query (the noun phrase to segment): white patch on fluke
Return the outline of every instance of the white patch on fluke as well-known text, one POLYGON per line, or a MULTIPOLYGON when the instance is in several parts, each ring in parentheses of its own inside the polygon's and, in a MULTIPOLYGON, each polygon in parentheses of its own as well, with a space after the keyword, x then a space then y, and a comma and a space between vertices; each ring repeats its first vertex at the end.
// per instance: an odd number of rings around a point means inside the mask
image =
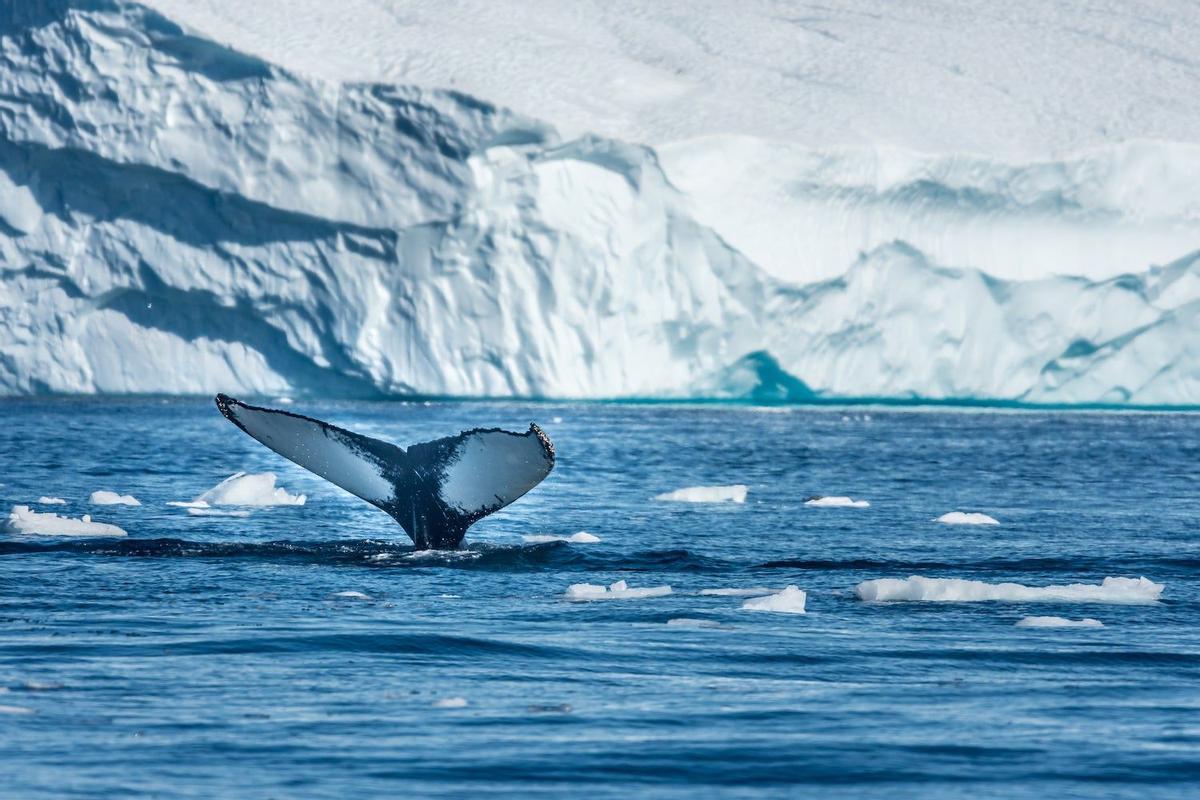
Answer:
POLYGON ((526 493, 543 479, 548 471, 548 460, 541 440, 534 434, 519 435, 503 431, 475 431, 465 435, 457 445, 455 453, 447 459, 439 492, 440 499, 448 506, 464 513, 474 513, 508 503, 526 493))
POLYGON ((253 474, 238 471, 195 499, 195 503, 204 503, 210 506, 229 505, 258 507, 304 505, 306 501, 306 495, 292 495, 285 488, 276 486, 276 474, 272 472, 253 474))
POLYGON ((623 579, 607 586, 582 583, 569 586, 565 595, 568 600, 578 602, 600 600, 614 600, 639 599, 666 596, 672 594, 672 589, 669 585, 641 588, 630 588, 623 579))
POLYGON ((780 592, 763 597, 746 600, 742 605, 743 610, 798 614, 806 614, 806 592, 800 589, 795 585, 789 585, 780 592))
POLYGON ((956 511, 946 513, 934 520, 939 523, 957 525, 998 525, 999 521, 992 517, 986 514, 975 512, 963 512, 956 511))
POLYGON ((1101 584, 1075 584, 1034 587, 1013 583, 994 584, 971 580, 935 578, 912 576, 904 580, 887 578, 864 581, 857 586, 856 593, 861 601, 879 601, 977 602, 982 601, 1039 602, 1081 602, 1127 604, 1158 602, 1164 587, 1145 578, 1106 577, 1101 584))
POLYGON ((870 503, 865 500, 857 500, 844 496, 822 496, 811 498, 805 501, 803 505, 817 507, 841 507, 862 508, 869 507, 870 503))
POLYGON ((18 505, 13 508, 6 523, 6 530, 12 534, 58 536, 101 537, 123 537, 127 535, 125 531, 116 525, 91 521, 90 515, 84 515, 80 520, 51 513, 42 513, 31 510, 28 506, 18 505))
POLYGON ((723 502, 744 503, 748 492, 748 486, 739 484, 724 486, 706 486, 688 487, 657 495, 653 499, 658 501, 704 503, 718 503, 723 502))
POLYGON ((1015 627, 1042 628, 1098 628, 1103 627, 1103 622, 1093 618, 1085 618, 1077 620, 1054 616, 1026 616, 1015 623, 1015 627))
POLYGON ((99 490, 91 493, 89 502, 94 505, 116 505, 139 506, 142 504, 133 495, 122 495, 115 492, 104 490, 99 490))

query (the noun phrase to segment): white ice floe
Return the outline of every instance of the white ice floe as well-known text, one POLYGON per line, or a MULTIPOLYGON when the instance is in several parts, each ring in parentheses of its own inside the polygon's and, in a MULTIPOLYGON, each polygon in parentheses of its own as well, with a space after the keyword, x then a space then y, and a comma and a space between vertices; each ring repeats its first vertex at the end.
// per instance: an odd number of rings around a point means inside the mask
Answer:
POLYGON ((1144 578, 1106 577, 1101 584, 1076 584, 1035 587, 1012 583, 991 584, 979 581, 912 576, 906 579, 878 579, 861 582, 856 589, 857 596, 863 601, 913 601, 958 602, 997 601, 1031 602, 1149 603, 1157 601, 1165 587, 1144 578))
POLYGON ((334 592, 330 596, 337 599, 360 600, 371 600, 372 598, 363 592, 351 590, 334 592))
POLYGON ((623 579, 607 586, 582 583, 569 586, 565 595, 568 600, 577 601, 609 600, 620 599, 638 599, 664 596, 672 594, 672 588, 668 585, 654 587, 636 588, 630 588, 623 579))
POLYGON ((693 618, 673 618, 666 621, 666 625, 671 627, 690 628, 717 628, 721 627, 720 623, 712 620, 693 618))
POLYGON ((986 514, 974 512, 963 512, 955 511, 946 513, 936 519, 935 521, 943 524, 966 525, 998 525, 999 521, 992 517, 986 514))
POLYGON ((89 500, 92 505, 116 505, 139 506, 142 504, 133 495, 122 495, 115 492, 104 490, 99 490, 91 493, 89 500))
POLYGON ((800 589, 795 585, 789 585, 780 592, 762 597, 746 600, 742 605, 743 610, 798 614, 806 614, 806 592, 800 589))
POLYGON ((1085 618, 1077 620, 1054 616, 1025 616, 1014 624, 1018 627, 1041 628, 1096 628, 1103 627, 1103 622, 1093 618, 1085 618))
POLYGON ((739 484, 724 486, 706 486, 688 487, 657 495, 652 499, 660 501, 704 503, 714 503, 723 502, 744 503, 748 492, 748 486, 739 484))
POLYGON ((839 507, 862 508, 869 507, 870 503, 866 500, 854 499, 844 496, 818 496, 807 499, 803 505, 817 507, 839 507))
POLYGON ((224 505, 253 506, 279 506, 304 505, 307 497, 302 494, 292 495, 285 488, 276 486, 276 474, 272 472, 252 474, 237 472, 196 498, 195 502, 203 501, 211 506, 224 505))
POLYGON ((19 505, 14 507, 10 513, 6 526, 7 532, 15 534, 57 536, 118 537, 127 536, 126 531, 115 525, 92 521, 90 515, 85 515, 80 519, 60 516, 54 513, 42 513, 31 510, 28 506, 19 505))
POLYGON ((521 538, 525 543, 532 544, 539 544, 553 542, 584 543, 596 543, 601 541, 600 537, 594 535, 585 531, 581 531, 568 536, 540 535, 526 535, 521 538))
POLYGON ((63 505, 67 503, 64 499, 56 497, 42 496, 37 499, 36 503, 42 505, 63 505))
POLYGON ((21 715, 35 714, 34 710, 26 707, 7 705, 0 705, 0 714, 21 715))
POLYGON ((230 517, 236 517, 240 518, 249 516, 250 512, 244 509, 232 510, 227 510, 215 509, 206 506, 202 507, 188 507, 187 509, 189 514, 195 516, 230 517))
POLYGON ((700 591, 700 595, 717 596, 736 596, 751 597, 767 595, 778 591, 772 588, 760 587, 755 587, 739 588, 731 587, 729 588, 707 588, 700 591))
POLYGON ((460 697, 447 697, 436 700, 432 705, 436 708, 462 708, 468 706, 468 702, 466 698, 460 697))

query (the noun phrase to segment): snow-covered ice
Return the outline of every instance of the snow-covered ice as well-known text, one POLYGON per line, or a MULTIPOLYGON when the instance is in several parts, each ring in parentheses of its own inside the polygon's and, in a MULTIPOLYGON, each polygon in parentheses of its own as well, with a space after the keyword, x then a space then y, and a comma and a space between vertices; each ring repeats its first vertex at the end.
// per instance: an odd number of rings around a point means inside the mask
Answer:
POLYGON ((1152 603, 1158 601, 1164 587, 1145 578, 1106 577, 1101 584, 1082 584, 1031 586, 1014 583, 1001 583, 995 584, 972 580, 913 576, 906 579, 887 578, 864 581, 857 586, 856 593, 861 601, 918 601, 951 602, 1003 601, 1020 602, 1068 602, 1125 604, 1152 603))
POLYGON ((749 599, 743 602, 742 609, 756 611, 797 614, 805 614, 807 593, 795 585, 788 585, 780 592, 762 597, 749 599))
POLYGON ((1044 628, 1098 628, 1103 627, 1103 623, 1099 620, 1092 618, 1084 618, 1076 620, 1055 616, 1026 616, 1015 623, 1015 627, 1044 628))
POLYGON ((113 491, 103 490, 98 490, 91 493, 89 502, 94 505, 116 505, 139 506, 142 504, 133 495, 122 495, 113 491))
POLYGON ((616 600, 641 599, 665 596, 672 594, 672 588, 668 585, 654 587, 634 588, 629 587, 624 579, 606 586, 583 583, 570 585, 565 594, 566 599, 573 601, 616 600))
POLYGON ((43 513, 31 510, 28 506, 19 505, 12 508, 6 524, 6 531, 12 534, 56 536, 99 537, 123 537, 127 535, 123 529, 115 525, 93 521, 89 515, 84 515, 79 519, 61 516, 54 513, 43 513))
POLYGON ((700 486, 683 488, 656 495, 653 499, 659 501, 702 503, 718 503, 723 502, 744 503, 748 492, 748 486, 739 484, 724 486, 700 486))
POLYGON ((252 474, 237 472, 224 480, 195 499, 195 503, 205 503, 210 506, 228 505, 261 507, 266 506, 279 506, 304 505, 307 497, 302 494, 292 495, 285 488, 276 486, 276 474, 272 472, 252 474))
POLYGON ((862 508, 869 507, 870 503, 868 501, 860 499, 855 499, 845 496, 815 496, 807 499, 803 504, 807 506, 820 507, 839 507, 862 508))
POLYGON ((40 505, 62 505, 66 504, 66 500, 56 497, 42 496, 37 499, 36 503, 40 505))
POLYGON ((593 543, 597 543, 601 541, 600 537, 585 531, 580 531, 568 536, 545 535, 541 534, 527 535, 522 536, 523 542, 530 544, 537 544, 553 542, 582 543, 580 544, 593 543))
POLYGON ((986 514, 977 512, 963 512, 955 511, 946 513, 935 519, 934 521, 945 524, 960 525, 998 525, 999 521, 992 517, 986 514))

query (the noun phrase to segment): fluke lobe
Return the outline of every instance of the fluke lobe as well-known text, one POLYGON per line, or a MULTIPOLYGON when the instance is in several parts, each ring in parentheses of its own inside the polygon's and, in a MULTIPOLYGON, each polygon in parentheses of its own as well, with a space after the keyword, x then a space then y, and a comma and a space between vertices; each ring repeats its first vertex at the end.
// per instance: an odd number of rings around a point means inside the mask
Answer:
POLYGON ((223 416, 270 449, 387 512, 403 527, 418 549, 456 549, 471 524, 515 501, 542 481, 555 466, 554 445, 535 423, 523 435, 498 429, 473 429, 453 436, 403 448, 387 442, 364 436, 315 419, 284 411, 257 407, 218 393, 215 403, 223 416))

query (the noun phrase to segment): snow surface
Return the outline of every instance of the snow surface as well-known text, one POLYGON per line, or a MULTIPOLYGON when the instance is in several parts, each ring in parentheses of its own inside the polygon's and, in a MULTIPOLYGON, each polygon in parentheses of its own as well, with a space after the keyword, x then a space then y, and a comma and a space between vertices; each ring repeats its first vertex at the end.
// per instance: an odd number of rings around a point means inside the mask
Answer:
POLYGON ((1044 628, 1096 628, 1103 627, 1103 622, 1093 618, 1085 618, 1077 620, 1054 616, 1026 616, 1015 623, 1015 627, 1044 628))
POLYGON ((115 492, 104 490, 99 490, 91 493, 89 500, 92 505, 116 505, 139 506, 142 504, 133 495, 122 495, 115 492))
POLYGON ((699 503, 716 503, 723 502, 744 503, 748 492, 748 486, 739 484, 726 486, 706 486, 688 487, 657 495, 652 499, 660 501, 699 503))
POLYGON ((957 511, 945 513, 933 521, 945 524, 958 525, 998 525, 999 521, 992 517, 986 514, 977 512, 960 512, 957 511))
POLYGON ((654 587, 636 588, 629 587, 624 579, 607 586, 582 583, 569 586, 565 595, 568 600, 577 602, 581 601, 639 599, 665 596, 672 594, 672 588, 666 585, 654 587))
POLYGON ((0 19, 0 352, 0 393, 143 393, 372 396, 709 397, 773 401, 828 397, 991 399, 1039 403, 1200 404, 1200 116, 1192 51, 1200 33, 1200 10, 1186 5, 1083 7, 1061 2, 891 4, 858 0, 828 10, 761 1, 699 10, 680 1, 597 4, 278 0, 153 0, 185 29, 134 3, 15 4, 0 19))
POLYGON ((879 579, 864 581, 857 586, 856 593, 861 601, 919 601, 952 602, 1001 601, 1024 602, 1082 602, 1123 604, 1150 603, 1158 601, 1164 587, 1145 578, 1106 577, 1101 584, 1075 584, 1034 587, 1013 583, 992 584, 973 580, 934 578, 914 576, 905 579, 879 579))
POLYGON ((237 472, 196 498, 189 507, 190 511, 202 510, 208 506, 232 505, 239 506, 276 506, 305 505, 306 495, 292 495, 285 488, 276 486, 277 475, 272 472, 252 474, 237 472))
POLYGON ((541 535, 526 535, 522 536, 522 540, 526 543, 534 544, 554 542, 581 543, 597 543, 601 541, 600 537, 594 535, 585 531, 581 531, 567 536, 541 535))
POLYGON ((806 614, 806 593, 795 585, 789 585, 780 592, 763 597, 749 599, 743 602, 742 606, 743 610, 798 614, 806 614))
POLYGON ((19 505, 12 508, 6 524, 6 531, 11 534, 58 536, 99 537, 123 537, 127 535, 125 531, 116 525, 92 521, 90 515, 84 515, 79 519, 60 516, 54 513, 43 513, 31 510, 28 506, 19 505))
POLYGON ((869 507, 870 503, 865 500, 857 500, 844 496, 820 496, 810 498, 804 502, 804 505, 816 507, 843 507, 862 508, 869 507))

